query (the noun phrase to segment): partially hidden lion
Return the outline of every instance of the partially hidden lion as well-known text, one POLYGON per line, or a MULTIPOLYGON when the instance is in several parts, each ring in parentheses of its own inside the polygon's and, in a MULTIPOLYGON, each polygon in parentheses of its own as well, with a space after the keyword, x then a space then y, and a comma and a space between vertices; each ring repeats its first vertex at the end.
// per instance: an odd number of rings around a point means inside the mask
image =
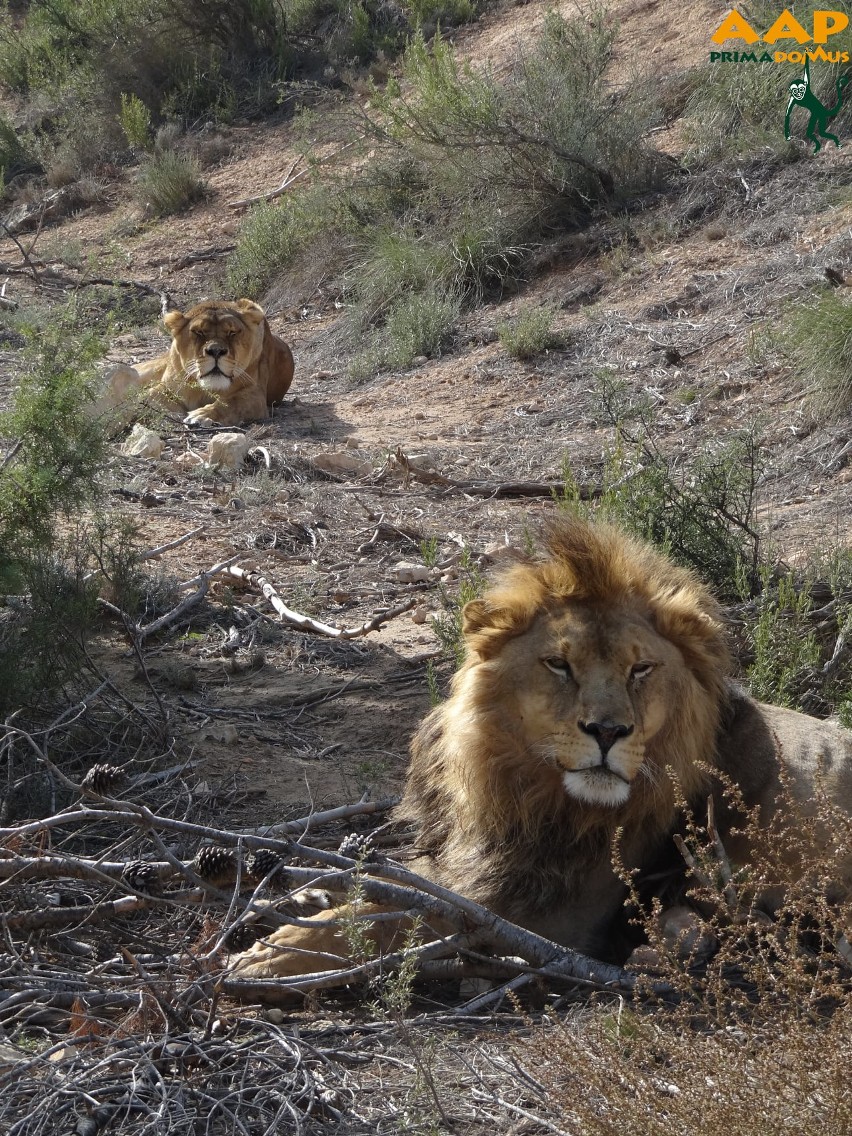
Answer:
POLYGON ((168 353, 154 360, 137 365, 128 382, 129 368, 121 368, 112 380, 114 396, 123 396, 128 387, 147 388, 160 404, 182 416, 185 424, 234 426, 264 418, 270 405, 283 399, 293 381, 294 361, 290 347, 271 331, 263 309, 250 299, 240 299, 235 301, 204 301, 185 313, 176 310, 166 313, 163 321, 173 340, 168 353))
MULTIPOLYGON (((785 792, 791 792, 804 816, 812 816, 819 798, 852 813, 852 734, 828 723, 751 699, 728 679, 730 663, 719 607, 692 572, 676 566, 652 547, 609 527, 569 518, 552 521, 545 535, 546 556, 511 565, 483 597, 466 604, 462 615, 467 657, 453 680, 451 696, 428 715, 413 739, 407 785, 396 816, 415 824, 420 857, 412 868, 546 938, 605 960, 623 962, 630 947, 623 942, 625 886, 610 862, 616 829, 624 868, 650 869, 669 853, 684 799, 705 817, 708 794, 717 796, 716 818, 732 860, 745 863, 750 853, 744 837, 730 831, 735 815, 719 784, 725 778, 737 784, 746 805, 759 808, 761 824, 769 823, 785 792)), ((235 959, 236 977, 264 978, 323 969, 329 964, 287 948, 345 954, 344 942, 324 913, 300 927, 283 927, 235 959)), ((837 863, 838 883, 852 884, 852 862, 837 863)))

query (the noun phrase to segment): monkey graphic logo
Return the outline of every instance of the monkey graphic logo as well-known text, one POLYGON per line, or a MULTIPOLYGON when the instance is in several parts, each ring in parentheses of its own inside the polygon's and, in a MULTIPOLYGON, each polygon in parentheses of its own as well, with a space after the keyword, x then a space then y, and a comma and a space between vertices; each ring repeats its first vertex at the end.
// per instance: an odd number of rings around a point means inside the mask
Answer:
POLYGON ((813 92, 811 88, 808 58, 806 56, 802 78, 789 84, 790 97, 786 108, 785 127, 785 139, 790 139, 790 121, 793 108, 798 105, 809 111, 810 117, 805 136, 814 143, 814 154, 821 149, 822 144, 817 136, 833 142, 839 147, 839 139, 827 129, 829 123, 841 109, 844 88, 849 81, 850 76, 840 76, 836 83, 836 104, 828 109, 813 92))

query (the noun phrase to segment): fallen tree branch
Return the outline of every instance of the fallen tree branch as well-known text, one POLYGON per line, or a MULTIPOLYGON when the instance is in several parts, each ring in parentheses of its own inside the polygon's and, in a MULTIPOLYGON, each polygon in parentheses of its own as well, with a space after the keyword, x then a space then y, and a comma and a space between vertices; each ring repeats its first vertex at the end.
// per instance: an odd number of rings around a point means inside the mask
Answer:
MULTIPOLYGON (((459 930, 475 928, 478 937, 491 943, 501 954, 520 955, 536 966, 555 966, 554 974, 632 989, 636 979, 621 968, 593 960, 508 922, 477 903, 389 861, 362 864, 355 859, 290 840, 282 841, 202 826, 152 813, 146 806, 110 800, 111 807, 97 808, 81 807, 40 820, 0 830, 0 841, 14 834, 21 837, 50 831, 57 827, 102 821, 139 827, 155 834, 158 829, 204 837, 226 847, 266 848, 288 857, 296 856, 330 870, 323 873, 287 864, 288 883, 303 887, 350 885, 353 871, 359 871, 358 884, 367 900, 402 911, 415 910, 459 930)), ((195 882, 198 878, 187 869, 188 877, 195 882)))
MULTIPOLYGON (((391 460, 403 474, 403 485, 407 488, 411 480, 442 488, 448 493, 460 492, 473 496, 492 498, 527 497, 552 497, 563 492, 565 488, 564 481, 542 481, 494 482, 483 480, 459 480, 450 478, 416 464, 398 447, 391 460)), ((590 500, 600 496, 601 490, 595 486, 579 486, 579 495, 582 500, 590 500)))
POLYGON ((412 609, 418 603, 417 598, 412 598, 397 607, 378 613, 362 625, 352 628, 344 628, 323 623, 289 608, 280 597, 272 584, 259 574, 232 565, 224 570, 230 575, 260 589, 265 598, 269 601, 282 620, 297 629, 309 631, 339 640, 349 640, 361 637, 378 630, 387 622, 412 609))
POLYGON ((308 171, 307 167, 297 173, 294 172, 302 160, 303 155, 298 155, 293 161, 279 186, 270 191, 250 197, 233 201, 228 203, 229 208, 236 209, 243 209, 259 203, 273 200, 279 196, 283 195, 290 186, 305 175, 308 171))
POLYGON ((139 554, 138 559, 141 561, 157 558, 164 553, 180 546, 186 543, 194 537, 204 531, 205 526, 201 525, 180 537, 139 554))

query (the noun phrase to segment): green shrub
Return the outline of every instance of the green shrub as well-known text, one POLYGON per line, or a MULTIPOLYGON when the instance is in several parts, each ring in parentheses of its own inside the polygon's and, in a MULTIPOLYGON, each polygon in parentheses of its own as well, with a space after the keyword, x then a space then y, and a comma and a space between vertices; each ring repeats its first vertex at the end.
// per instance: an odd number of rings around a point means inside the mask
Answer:
POLYGON ((432 628, 441 646, 444 656, 456 666, 460 666, 465 656, 465 647, 462 629, 462 612, 465 604, 472 600, 480 598, 485 591, 486 579, 471 559, 469 551, 465 549, 459 564, 458 590, 453 594, 444 584, 439 587, 439 594, 444 611, 432 619, 432 628))
POLYGON ((553 332, 553 324, 556 314, 553 308, 545 306, 535 306, 521 311, 512 321, 498 325, 497 332, 500 343, 517 360, 527 360, 541 354, 550 348, 561 346, 565 340, 553 332))
POLYGON ((601 12, 568 20, 550 11, 535 48, 519 56, 506 82, 458 63, 451 48, 439 38, 430 46, 418 35, 404 53, 402 82, 390 82, 383 93, 375 92, 374 101, 390 134, 399 145, 430 163, 437 184, 448 197, 486 201, 513 216, 516 233, 544 222, 563 224, 586 214, 592 204, 631 192, 652 179, 655 163, 640 140, 656 116, 647 86, 630 84, 613 100, 602 77, 613 47, 614 29, 601 12))
POLYGON ((725 599, 734 600, 759 591, 762 548, 756 525, 756 487, 762 460, 759 444, 752 433, 739 434, 720 443, 711 443, 681 463, 659 451, 650 433, 643 432, 627 446, 620 437, 605 464, 600 497, 592 502, 582 501, 579 487, 568 466, 565 475, 565 489, 559 504, 585 515, 607 520, 660 546, 677 562, 697 571, 725 599))
POLYGON ((471 0, 408 0, 406 7, 413 25, 415 29, 434 27, 439 24, 444 27, 467 23, 475 18, 478 6, 471 0))
POLYGON ((11 123, 0 112, 0 199, 5 186, 12 177, 30 164, 24 145, 11 123))
POLYGON ((334 259, 339 250, 334 238, 336 234, 345 232, 346 226, 341 195, 335 193, 332 187, 319 185, 295 192, 274 203, 262 203, 252 209, 241 228, 236 249, 229 260, 227 268, 227 286, 233 294, 262 296, 300 254, 311 251, 322 233, 326 238, 330 259, 334 259))
POLYGON ((140 204, 157 216, 165 216, 183 211, 205 196, 206 185, 201 176, 200 167, 195 156, 171 150, 164 150, 153 153, 145 162, 135 188, 135 195, 140 204))
POLYGON ((21 614, 0 624, 0 714, 14 708, 19 698, 37 698, 60 683, 79 660, 81 629, 90 624, 94 601, 93 585, 85 580, 87 555, 74 537, 79 511, 97 500, 106 445, 105 426, 90 413, 94 390, 94 365, 105 345, 90 332, 79 333, 73 308, 54 323, 31 333, 32 370, 21 383, 11 410, 0 417, 0 435, 13 440, 10 454, 0 470, 0 591, 28 594, 28 604, 21 614))
POLYGON ((122 92, 121 97, 121 108, 119 114, 119 121, 128 143, 133 149, 145 151, 151 149, 153 145, 152 124, 151 113, 147 106, 134 94, 127 95, 122 92))
POLYGON ((806 385, 808 401, 819 418, 832 419, 848 413, 852 404, 852 305, 832 290, 828 290, 815 302, 797 309, 791 315, 784 338, 798 375, 806 385))
POLYGON ((433 289, 403 297, 393 305, 388 314, 384 329, 387 346, 387 359, 390 364, 401 367, 408 366, 417 355, 436 356, 447 345, 459 316, 461 304, 460 297, 433 289))
POLYGON ((775 580, 766 569, 763 573, 763 587, 755 602, 755 613, 744 622, 744 635, 753 655, 746 669, 751 693, 760 700, 799 709, 803 680, 820 661, 820 647, 813 627, 807 617, 812 607, 810 582, 806 580, 797 587, 792 575, 786 574, 775 580))

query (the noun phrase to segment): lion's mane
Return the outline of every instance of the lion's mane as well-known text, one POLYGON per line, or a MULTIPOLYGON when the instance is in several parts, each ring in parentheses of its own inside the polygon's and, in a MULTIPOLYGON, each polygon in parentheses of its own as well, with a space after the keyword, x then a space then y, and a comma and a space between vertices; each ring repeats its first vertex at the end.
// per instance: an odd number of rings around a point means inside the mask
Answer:
POLYGON ((651 861, 676 823, 679 799, 693 800, 707 794, 707 762, 712 759, 726 696, 725 679, 730 660, 718 607, 708 589, 689 571, 675 565, 648 545, 609 527, 566 518, 549 525, 544 559, 513 564, 480 601, 466 605, 463 626, 468 656, 453 681, 451 697, 428 716, 413 740, 411 769, 398 816, 416 824, 423 871, 497 911, 544 934, 606 953, 595 932, 620 908, 625 890, 610 868, 611 847, 617 829, 621 856, 627 867, 642 867, 651 861), (535 668, 518 675, 501 664, 501 652, 510 639, 525 634, 539 614, 569 604, 603 611, 609 617, 638 612, 681 653, 682 667, 666 674, 669 702, 667 722, 646 748, 645 761, 654 773, 638 780, 624 806, 614 809, 577 800, 563 790, 558 772, 532 756, 521 729, 506 720, 507 695, 520 684, 538 681, 535 668), (570 913, 576 932, 564 931, 553 912, 579 906, 593 925, 584 931, 582 911, 570 913))

